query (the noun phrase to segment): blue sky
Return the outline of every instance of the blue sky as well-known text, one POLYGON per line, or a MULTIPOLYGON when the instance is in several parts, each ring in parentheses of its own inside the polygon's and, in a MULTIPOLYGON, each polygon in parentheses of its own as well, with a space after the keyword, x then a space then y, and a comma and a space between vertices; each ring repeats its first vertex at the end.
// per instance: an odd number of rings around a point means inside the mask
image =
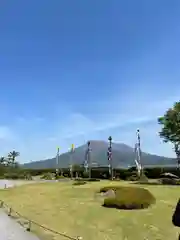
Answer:
POLYGON ((56 147, 60 146, 61 152, 67 151, 73 142, 77 147, 90 139, 106 140, 110 134, 115 142, 124 142, 134 147, 136 129, 140 127, 143 151, 173 157, 172 145, 163 143, 158 136, 159 127, 157 123, 157 117, 163 114, 167 108, 180 99, 180 44, 180 0, 171 1, 163 0, 156 1, 132 0, 121 1, 117 0, 70 0, 55 0, 51 1, 43 0, 35 1, 11 0, 0 2, 0 79, 1 83, 0 106, 1 110, 0 125, 0 154, 5 155, 10 151, 14 149, 21 153, 19 160, 24 162, 52 157, 56 154, 56 147))

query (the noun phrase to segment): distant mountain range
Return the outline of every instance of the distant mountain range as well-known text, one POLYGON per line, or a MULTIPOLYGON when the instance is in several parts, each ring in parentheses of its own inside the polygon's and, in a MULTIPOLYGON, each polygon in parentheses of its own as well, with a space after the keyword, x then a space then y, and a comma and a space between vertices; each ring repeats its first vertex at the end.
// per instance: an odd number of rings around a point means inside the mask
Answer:
MULTIPOLYGON (((130 166, 134 166, 134 161, 135 157, 134 148, 122 143, 112 143, 112 148, 113 168, 127 168, 130 166)), ((108 166, 107 153, 108 143, 103 141, 96 141, 91 141, 91 158, 92 166, 97 167, 104 166, 108 166)), ((165 165, 174 166, 176 163, 176 159, 159 156, 146 153, 142 152, 141 162, 145 166, 161 166, 165 165)), ((27 163, 22 166, 25 168, 36 169, 57 168, 56 162, 56 158, 51 158, 53 159, 49 159, 38 161, 27 163)), ((83 145, 78 147, 73 154, 73 164, 83 164, 85 159, 85 153, 87 149, 87 145, 83 145)), ((64 168, 69 167, 70 159, 70 154, 71 153, 67 152, 60 155, 59 160, 59 168, 64 168)))

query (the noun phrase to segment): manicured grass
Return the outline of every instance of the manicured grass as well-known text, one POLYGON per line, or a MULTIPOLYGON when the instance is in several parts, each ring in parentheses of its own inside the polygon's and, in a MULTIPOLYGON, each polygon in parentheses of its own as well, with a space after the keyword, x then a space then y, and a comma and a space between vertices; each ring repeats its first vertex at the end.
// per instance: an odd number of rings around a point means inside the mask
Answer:
MULTIPOLYGON (((113 183, 106 181, 99 182, 92 182, 79 186, 74 186, 69 182, 58 182, 27 185, 0 191, 0 199, 3 200, 23 215, 43 225, 58 231, 65 233, 71 236, 82 236, 84 240, 135 240, 133 239, 142 240, 162 240, 177 239, 179 230, 172 225, 171 220, 173 210, 179 197, 180 187, 176 186, 152 186, 144 185, 139 187, 147 188, 156 198, 156 204, 147 209, 141 210, 133 210, 129 211, 125 210, 109 209, 101 207, 101 202, 95 197, 95 193, 102 187, 112 184, 126 186, 129 184, 126 182, 117 182, 113 183)), ((40 235, 43 233, 42 229, 33 226, 34 230, 40 235)), ((63 240, 64 238, 53 234, 55 240, 59 239, 63 240)), ((46 237, 51 236, 49 232, 45 232, 46 237)))

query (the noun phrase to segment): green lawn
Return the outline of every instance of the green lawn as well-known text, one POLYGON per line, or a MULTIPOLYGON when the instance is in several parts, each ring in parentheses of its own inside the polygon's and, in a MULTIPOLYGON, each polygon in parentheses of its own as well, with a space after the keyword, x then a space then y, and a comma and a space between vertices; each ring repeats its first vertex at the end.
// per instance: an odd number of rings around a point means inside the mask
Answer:
MULTIPOLYGON (((27 185, 0 191, 0 199, 3 200, 23 215, 43 225, 53 229, 67 234, 71 236, 82 236, 84 240, 141 240, 170 240, 177 239, 179 230, 172 225, 171 220, 173 210, 179 197, 180 187, 172 186, 140 186, 149 189, 156 198, 157 201, 155 205, 147 209, 141 210, 126 210, 108 209, 101 207, 101 202, 99 198, 95 198, 95 192, 101 187, 111 184, 132 185, 126 182, 119 182, 111 183, 107 181, 102 181, 100 182, 93 182, 80 186, 74 186, 70 183, 64 183, 60 182, 52 183, 46 183, 27 185)), ((41 229, 33 226, 33 230, 39 235, 47 236, 47 240, 51 236, 49 232, 45 232, 41 229)), ((54 240, 61 239, 66 239, 53 234, 54 240)))

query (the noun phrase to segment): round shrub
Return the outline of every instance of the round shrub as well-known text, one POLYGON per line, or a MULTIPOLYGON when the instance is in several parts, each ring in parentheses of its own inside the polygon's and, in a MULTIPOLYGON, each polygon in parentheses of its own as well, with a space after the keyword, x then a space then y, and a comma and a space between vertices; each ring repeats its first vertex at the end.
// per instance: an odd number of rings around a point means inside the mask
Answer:
POLYGON ((85 185, 87 183, 84 181, 75 180, 73 184, 74 185, 85 185))
POLYGON ((56 179, 65 179, 66 177, 62 175, 56 175, 56 179))
POLYGON ((86 180, 84 181, 93 182, 100 181, 100 179, 92 178, 88 178, 83 180, 86 180))
POLYGON ((106 192, 111 189, 112 190, 115 192, 115 197, 106 197, 104 200, 104 202, 103 206, 105 207, 123 209, 139 209, 148 208, 150 205, 155 203, 155 199, 153 195, 146 189, 138 187, 132 187, 112 186, 108 186, 103 188, 102 189, 101 187, 100 192, 106 192))
POLYGON ((52 180, 54 178, 54 174, 53 174, 49 172, 45 173, 41 176, 41 179, 48 180, 52 180))
POLYGON ((171 178, 173 179, 169 178, 163 178, 159 180, 160 184, 167 185, 180 185, 180 180, 179 179, 175 179, 171 178))
POLYGON ((129 177, 128 176, 126 180, 129 181, 137 181, 138 179, 137 175, 133 175, 129 177))

